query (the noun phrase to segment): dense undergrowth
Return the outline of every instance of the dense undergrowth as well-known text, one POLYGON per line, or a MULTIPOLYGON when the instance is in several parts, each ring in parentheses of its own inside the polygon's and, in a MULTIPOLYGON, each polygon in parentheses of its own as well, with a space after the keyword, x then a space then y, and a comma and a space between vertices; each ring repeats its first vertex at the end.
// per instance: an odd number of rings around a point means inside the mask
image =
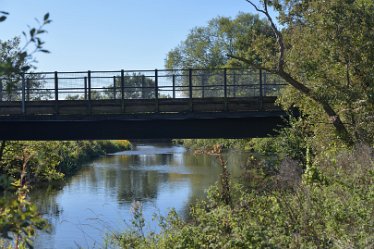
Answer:
MULTIPOLYGON (((65 175, 72 175, 86 162, 107 153, 111 153, 123 150, 127 150, 131 148, 131 144, 125 140, 119 141, 63 141, 59 142, 55 141, 41 142, 24 142, 2 141, 2 149, 0 153, 0 170, 3 178, 21 179, 29 184, 44 183, 53 183, 62 180, 65 175)), ((0 184, 0 188, 6 188, 5 179, 2 179, 3 184, 0 184)))
POLYGON ((351 150, 345 149, 328 151, 317 159, 308 161, 305 169, 300 169, 300 163, 288 157, 283 159, 273 174, 266 171, 266 162, 252 158, 248 165, 243 184, 237 184, 230 186, 230 192, 231 204, 226 203, 222 183, 210 188, 206 199, 191 207, 190 212, 191 217, 190 221, 184 221, 173 211, 166 217, 159 217, 161 232, 144 235, 142 228, 145 224, 141 214, 141 207, 138 203, 134 213, 133 229, 111 238, 113 243, 124 248, 371 248, 374 242, 374 226, 372 216, 374 212, 374 160, 373 148, 360 144, 351 150))
POLYGON ((213 149, 215 145, 219 144, 220 145, 225 149, 247 150, 251 150, 251 147, 250 140, 246 139, 176 139, 172 141, 177 144, 180 144, 184 146, 189 149, 200 152, 204 153, 209 151, 213 149))

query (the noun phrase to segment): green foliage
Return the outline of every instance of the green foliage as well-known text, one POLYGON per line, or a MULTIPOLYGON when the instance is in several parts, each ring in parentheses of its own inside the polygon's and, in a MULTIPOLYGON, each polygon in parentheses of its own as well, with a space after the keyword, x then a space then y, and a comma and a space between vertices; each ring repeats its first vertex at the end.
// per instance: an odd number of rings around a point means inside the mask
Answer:
POLYGON ((293 118, 291 116, 289 122, 290 126, 285 128, 279 129, 277 136, 266 138, 257 138, 251 139, 248 146, 255 152, 267 157, 271 156, 276 155, 279 160, 281 160, 288 157, 297 161, 305 165, 306 155, 307 149, 311 142, 312 138, 312 134, 310 131, 303 118, 293 118))
MULTIPOLYGON (((290 107, 296 107, 304 114, 304 119, 316 137, 321 140, 327 135, 327 140, 341 140, 350 141, 340 131, 347 130, 347 136, 354 140, 372 143, 374 134, 371 119, 373 112, 373 88, 374 76, 372 68, 374 61, 374 6, 372 1, 354 1, 346 0, 314 1, 297 0, 295 1, 276 1, 276 10, 279 15, 279 21, 283 29, 279 31, 278 40, 274 37, 265 38, 258 36, 247 37, 248 39, 238 40, 237 46, 239 47, 237 55, 242 58, 246 58, 249 63, 255 66, 260 66, 281 75, 292 85, 281 97, 279 102, 286 110, 290 107), (258 64, 251 59, 254 55, 261 56, 258 64), (248 43, 255 44, 264 44, 260 46, 248 46, 248 43), (283 40, 283 50, 280 44, 279 40, 283 40)), ((267 3, 271 6, 275 1, 259 1, 263 4, 267 3)))
MULTIPOLYGON (((18 75, 32 69, 35 62, 33 55, 40 52, 43 53, 48 53, 50 52, 43 47, 45 43, 41 38, 42 35, 48 31, 45 30, 45 26, 51 23, 49 12, 43 16, 43 21, 36 20, 38 25, 35 27, 30 27, 28 32, 22 32, 25 39, 25 43, 23 47, 19 49, 19 42, 21 38, 17 37, 12 40, 8 41, 4 41, 0 40, 1 49, 0 50, 0 76, 5 76, 3 75, 12 76, 18 75)), ((9 13, 1 11, 0 22, 4 21, 9 13)))
POLYGON ((17 248, 32 248, 32 239, 35 235, 36 230, 45 230, 49 228, 47 221, 41 217, 37 210, 36 206, 26 199, 26 195, 28 191, 27 186, 21 186, 19 180, 12 185, 18 190, 15 192, 10 189, 2 193, 0 197, 0 245, 4 248, 12 248, 12 244, 17 248))
POLYGON ((62 180, 65 175, 70 175, 75 172, 87 161, 104 154, 124 150, 131 149, 131 144, 126 140, 118 141, 89 141, 35 142, 11 142, 3 143, 4 147, 1 153, 0 168, 0 239, 0 246, 6 247, 18 244, 18 248, 32 248, 32 240, 36 230, 47 229, 47 223, 39 214, 36 208, 26 197, 28 190, 26 184, 35 184, 43 182, 54 184, 62 180))
MULTIPOLYGON (((51 23, 48 13, 43 16, 43 21, 41 22, 36 19, 38 26, 36 27, 30 27, 29 32, 22 32, 24 37, 24 43, 23 47, 20 46, 21 42, 21 37, 18 36, 6 41, 0 40, 0 87, 1 89, 0 100, 10 100, 8 101, 20 100, 20 92, 22 81, 22 75, 28 71, 36 68, 35 65, 35 60, 33 57, 35 53, 48 53, 50 52, 43 47, 45 43, 42 41, 41 36, 46 33, 45 26, 51 23)), ((41 77, 39 76, 29 76, 28 87, 31 88, 40 88, 42 83, 39 81, 33 81, 34 77, 41 77)), ((7 14, 6 12, 1 12, 7 14)))
MULTIPOLYGON (((263 32, 271 35, 271 29, 267 22, 261 19, 256 15, 241 13, 236 18, 220 17, 211 19, 206 26, 196 27, 191 30, 186 39, 182 41, 180 45, 170 51, 167 56, 165 62, 165 67, 169 69, 194 69, 193 72, 192 85, 197 87, 194 92, 194 97, 198 96, 205 97, 215 97, 223 95, 222 88, 217 85, 222 85, 223 79, 223 70, 218 70, 222 68, 234 68, 227 71, 227 80, 232 86, 228 88, 228 94, 237 97, 248 96, 250 87, 244 87, 240 85, 247 85, 252 83, 257 84, 258 75, 249 70, 240 70, 235 68, 242 68, 239 63, 229 63, 230 59, 229 55, 237 52, 236 44, 239 36, 244 35, 252 36, 254 33, 263 32)), ((176 86, 189 86, 188 77, 176 77, 176 86)), ((187 97, 188 94, 186 87, 181 89, 187 97)))
POLYGON ((213 19, 208 22, 207 26, 193 28, 185 40, 181 42, 181 44, 169 52, 165 61, 166 68, 175 69, 198 68, 219 68, 225 66, 228 62, 229 58, 228 55, 236 52, 235 42, 240 35, 251 35, 258 32, 263 32, 271 34, 271 30, 266 21, 262 20, 256 15, 241 13, 234 19, 223 17, 218 17, 213 19))
MULTIPOLYGON (((35 231, 48 228, 47 222, 39 214, 35 206, 27 200, 27 194, 28 190, 24 181, 28 172, 27 166, 31 155, 36 152, 32 149, 27 149, 20 144, 14 143, 11 149, 9 149, 10 144, 2 140, 0 150, 0 246, 3 248, 18 248, 32 248, 32 238, 35 234, 35 231), (13 157, 8 157, 10 153, 13 157)), ((1 99, 15 100, 17 97, 15 91, 19 87, 21 74, 32 68, 32 55, 37 52, 49 52, 43 48, 44 42, 40 39, 40 35, 46 32, 43 27, 50 23, 49 14, 45 14, 43 21, 37 28, 30 28, 28 37, 24 31, 23 33, 26 39, 26 43, 23 48, 19 47, 21 39, 17 37, 11 40, 5 41, 0 40, 0 69, 1 99), (6 81, 4 83, 2 78, 4 75, 13 77, 14 81, 6 81), (28 51, 31 44, 36 45, 32 51, 28 51)), ((5 21, 8 13, 0 10, 0 22, 5 21)))
POLYGON ((126 150, 130 150, 132 148, 132 144, 127 140, 102 140, 100 141, 96 141, 100 146, 102 150, 106 153, 113 153, 126 150))
MULTIPOLYGON (((143 74, 139 73, 134 73, 131 75, 127 72, 124 76, 124 99, 149 99, 154 98, 155 93, 154 89, 155 85, 155 81, 151 78, 147 77, 143 74)), ((97 99, 104 98, 104 99, 108 98, 112 99, 121 98, 121 76, 117 76, 115 80, 114 84, 107 87, 103 94, 95 97, 97 99)))
POLYGON ((77 171, 85 162, 102 155, 119 151, 131 149, 131 144, 126 140, 118 141, 63 141, 59 142, 55 141, 35 142, 8 142, 4 149, 0 163, 0 171, 9 177, 16 179, 20 179, 25 154, 29 155, 30 157, 27 163, 27 170, 25 179, 29 183, 45 182, 52 183, 62 180, 65 175, 70 175, 77 171))
POLYGON ((248 140, 242 139, 180 139, 173 140, 175 144, 176 143, 183 144, 184 146, 193 150, 197 150, 206 151, 211 150, 213 149, 215 145, 219 145, 224 149, 247 149, 248 140))
POLYGON ((233 200, 233 207, 226 205, 222 200, 221 193, 218 186, 213 186, 208 192, 208 199, 193 206, 190 211, 191 220, 185 222, 178 217, 175 212, 171 212, 168 217, 160 218, 160 226, 162 230, 159 234, 151 233, 144 237, 135 237, 128 233, 116 237, 116 242, 124 248, 368 248, 374 243, 372 214, 374 206, 373 169, 374 165, 372 149, 362 144, 353 151, 346 150, 337 153, 333 165, 330 157, 321 156, 314 166, 326 180, 322 182, 317 179, 299 182, 294 189, 284 188, 288 181, 279 174, 274 177, 275 186, 266 190, 250 189, 241 185, 235 185, 230 189, 233 200))

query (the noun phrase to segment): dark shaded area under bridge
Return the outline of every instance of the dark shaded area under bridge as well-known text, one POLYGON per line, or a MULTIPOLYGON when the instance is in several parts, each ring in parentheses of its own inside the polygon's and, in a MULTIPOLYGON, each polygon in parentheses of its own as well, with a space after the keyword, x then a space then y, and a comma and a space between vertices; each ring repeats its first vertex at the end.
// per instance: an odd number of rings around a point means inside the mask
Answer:
POLYGON ((286 125, 283 118, 286 114, 274 104, 279 91, 285 84, 274 75, 262 72, 243 69, 220 69, 198 70, 154 70, 122 71, 33 73, 14 76, 0 79, 0 140, 69 140, 92 139, 153 139, 176 138, 238 138, 263 137, 275 134, 274 129, 286 125))

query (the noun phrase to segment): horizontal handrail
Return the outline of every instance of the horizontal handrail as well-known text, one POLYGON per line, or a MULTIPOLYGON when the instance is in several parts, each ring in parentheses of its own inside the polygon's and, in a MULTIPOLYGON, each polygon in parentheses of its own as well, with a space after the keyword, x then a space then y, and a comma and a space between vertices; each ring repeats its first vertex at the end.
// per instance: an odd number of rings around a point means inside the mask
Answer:
MULTIPOLYGON (((89 71, 92 73, 119 73, 123 71, 125 73, 140 72, 153 72, 156 70, 159 72, 188 72, 189 70, 198 71, 222 71, 226 70, 235 71, 241 71, 245 70, 250 71, 257 71, 252 69, 246 68, 195 68, 191 69, 185 68, 183 69, 142 69, 126 70, 122 69, 118 70, 89 70, 83 71, 85 70, 75 71, 58 71, 56 72, 65 74, 82 73, 86 73, 89 71)), ((53 74, 57 71, 46 71, 44 72, 29 72, 25 73, 25 75, 30 74, 53 74)))
POLYGON ((26 103, 30 101, 47 100, 52 100, 56 102, 56 111, 58 111, 58 101, 63 100, 82 99, 88 101, 102 99, 122 100, 122 109, 124 109, 124 100, 138 98, 145 99, 154 99, 156 108, 158 110, 158 100, 162 98, 189 98, 191 107, 193 110, 192 98, 201 98, 216 97, 221 98, 226 103, 228 98, 243 97, 257 97, 261 99, 266 96, 277 96, 282 88, 287 85, 283 80, 276 75, 259 70, 232 68, 219 68, 215 69, 173 69, 98 71, 32 72, 19 75, 5 76, 0 77, 0 102, 18 100, 22 102, 22 112, 26 112, 26 103))

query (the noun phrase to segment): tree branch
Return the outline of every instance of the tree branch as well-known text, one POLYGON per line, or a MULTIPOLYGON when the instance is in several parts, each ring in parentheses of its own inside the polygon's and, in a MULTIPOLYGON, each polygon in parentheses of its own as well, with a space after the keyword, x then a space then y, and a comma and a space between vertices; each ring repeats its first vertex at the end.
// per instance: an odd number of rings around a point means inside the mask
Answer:
POLYGON ((246 58, 231 54, 227 54, 228 57, 238 60, 250 65, 252 67, 256 69, 260 69, 271 73, 277 74, 278 72, 272 69, 268 68, 255 64, 253 64, 250 60, 246 59, 246 58))
POLYGON ((271 72, 280 76, 287 82, 297 90, 321 105, 324 111, 328 116, 330 121, 334 126, 337 132, 341 137, 347 144, 351 145, 353 144, 353 140, 347 129, 342 121, 339 116, 328 102, 328 101, 320 97, 312 91, 312 89, 303 84, 297 80, 284 70, 285 58, 285 52, 286 48, 283 36, 281 32, 278 29, 273 19, 270 15, 268 9, 268 4, 269 0, 262 0, 263 5, 264 9, 261 9, 257 6, 250 0, 245 0, 259 12, 265 15, 267 19, 270 23, 272 29, 275 35, 279 49, 280 55, 279 53, 278 64, 277 69, 271 70, 253 64, 251 61, 241 57, 232 55, 228 55, 232 58, 234 58, 258 68, 271 72))
POLYGON ((255 8, 255 10, 264 14, 265 14, 265 11, 257 7, 257 5, 255 5, 252 1, 248 0, 244 0, 247 2, 255 8))
POLYGON ((268 9, 268 0, 263 0, 263 3, 264 9, 261 9, 256 6, 251 0, 244 0, 247 2, 251 5, 259 12, 264 14, 269 22, 270 22, 271 27, 276 37, 279 48, 280 55, 279 56, 278 62, 278 66, 277 70, 280 72, 284 72, 285 56, 285 45, 282 33, 277 28, 273 19, 270 15, 268 9))

